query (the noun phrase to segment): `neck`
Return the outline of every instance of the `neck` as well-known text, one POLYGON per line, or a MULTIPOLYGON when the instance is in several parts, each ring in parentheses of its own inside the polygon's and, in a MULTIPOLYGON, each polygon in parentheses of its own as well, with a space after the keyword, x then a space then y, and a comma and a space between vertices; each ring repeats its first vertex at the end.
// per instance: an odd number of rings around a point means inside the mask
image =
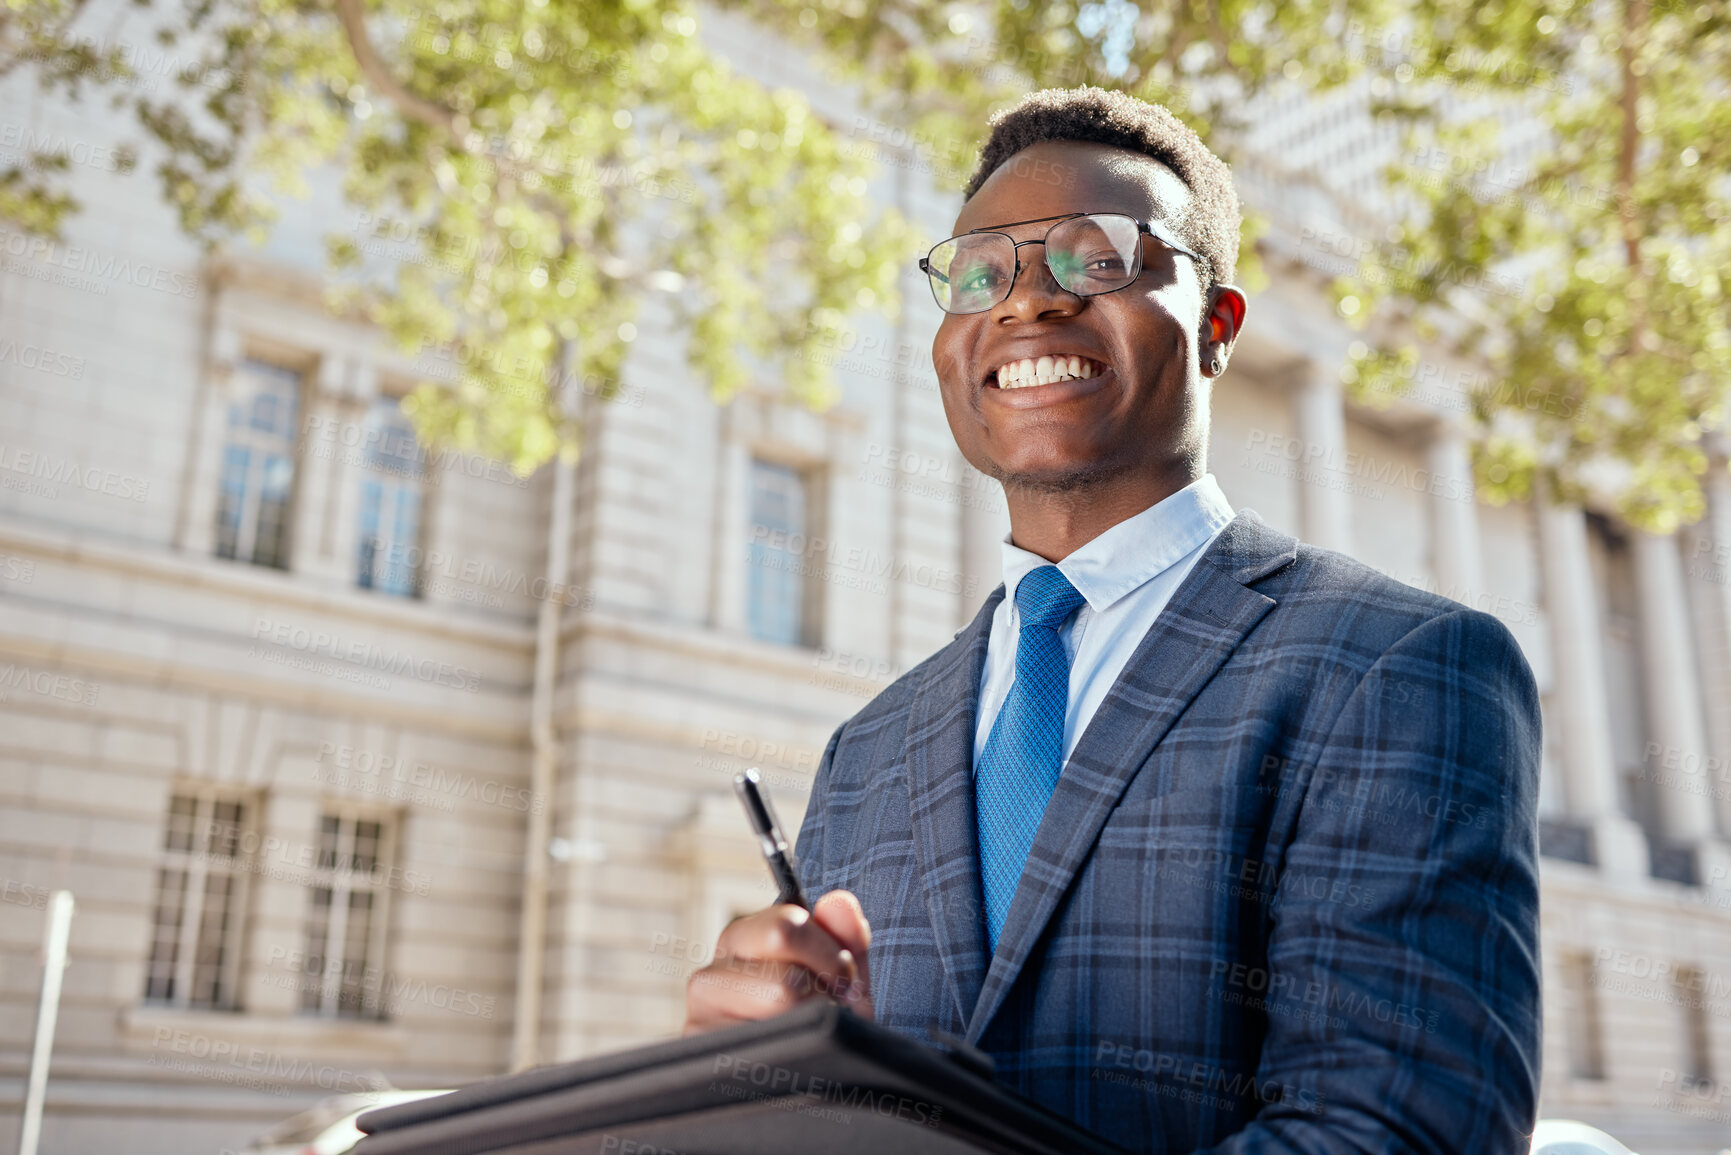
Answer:
POLYGON ((1042 489, 1009 481, 1005 485, 1013 545, 1056 563, 1110 528, 1141 513, 1198 479, 1203 473, 1187 470, 1171 475, 1113 479, 1109 484, 1076 484, 1057 489, 1042 489))

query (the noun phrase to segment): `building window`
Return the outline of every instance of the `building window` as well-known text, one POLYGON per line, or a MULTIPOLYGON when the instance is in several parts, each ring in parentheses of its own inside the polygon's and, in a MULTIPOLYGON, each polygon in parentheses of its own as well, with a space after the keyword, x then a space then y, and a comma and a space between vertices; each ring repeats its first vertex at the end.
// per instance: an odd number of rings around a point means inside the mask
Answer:
POLYGON ((747 626, 756 638, 784 644, 815 644, 811 573, 816 562, 809 548, 813 539, 809 519, 811 500, 809 475, 789 466, 754 458, 751 464, 747 626))
POLYGON ((358 586, 411 597, 417 593, 424 453, 396 397, 378 398, 369 412, 363 444, 366 448, 358 521, 357 580, 358 586))
POLYGON ((234 1009, 237 1005, 238 976, 250 866, 250 825, 255 807, 245 799, 215 789, 193 788, 178 791, 172 796, 164 840, 164 863, 159 867, 153 929, 144 995, 147 1001, 197 1009, 234 1009))
POLYGON ((1706 973, 1697 966, 1681 966, 1674 972, 1675 998, 1680 1011, 1683 1043, 1682 1066, 1682 1084, 1687 1088, 1710 1088, 1714 1086, 1709 1013, 1710 990, 1706 973))
POLYGON ((216 556, 282 569, 288 568, 291 514, 302 381, 299 372, 249 359, 237 366, 221 470, 216 533, 216 556))
POLYGON ((1568 952, 1561 957, 1559 967, 1561 1016, 1565 1030, 1570 1076, 1580 1080, 1603 1080, 1605 1076, 1601 1015, 1596 964, 1592 955, 1586 952, 1568 952))
POLYGON ((305 967, 310 979, 302 988, 302 1012, 333 1018, 376 1019, 385 1017, 382 976, 387 920, 387 881, 394 848, 394 824, 383 819, 349 812, 326 812, 321 816, 316 862, 305 929, 305 967))

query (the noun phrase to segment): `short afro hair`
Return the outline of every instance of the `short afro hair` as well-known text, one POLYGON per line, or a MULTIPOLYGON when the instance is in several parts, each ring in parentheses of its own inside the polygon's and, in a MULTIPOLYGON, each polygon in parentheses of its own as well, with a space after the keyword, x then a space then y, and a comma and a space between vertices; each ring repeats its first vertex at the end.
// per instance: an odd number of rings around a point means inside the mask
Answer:
POLYGON ((1093 142, 1141 153, 1165 164, 1194 194, 1187 218, 1176 223, 1179 237, 1210 263, 1208 288, 1233 282, 1241 227, 1240 206, 1228 166, 1211 151, 1193 131, 1166 108, 1114 90, 1083 86, 1071 89, 1044 89, 1027 94, 1017 105, 993 115, 977 169, 964 189, 964 200, 970 199, 992 173, 1020 151, 1045 141, 1093 142))

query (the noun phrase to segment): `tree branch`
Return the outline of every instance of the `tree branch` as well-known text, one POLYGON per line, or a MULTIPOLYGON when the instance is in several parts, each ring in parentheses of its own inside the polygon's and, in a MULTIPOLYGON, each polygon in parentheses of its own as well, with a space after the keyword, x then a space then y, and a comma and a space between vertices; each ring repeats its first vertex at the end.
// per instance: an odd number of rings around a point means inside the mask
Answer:
POLYGON ((1632 269, 1639 265, 1639 230, 1634 199, 1635 166, 1639 144, 1638 115, 1639 82, 1634 67, 1643 28, 1646 6, 1645 0, 1628 0, 1626 26, 1620 44, 1622 129, 1617 170, 1619 209, 1628 263, 1632 269))
POLYGON ((373 46, 367 34, 360 0, 334 0, 334 6, 357 64, 370 86, 397 107, 404 116, 437 130, 456 136, 454 112, 440 104, 417 97, 399 83, 373 46))
POLYGON ((1646 320, 1640 256, 1641 233, 1635 198, 1636 163, 1640 141, 1638 122, 1639 78, 1634 67, 1643 44, 1647 11, 1647 0, 1628 0, 1626 25, 1620 46, 1622 127, 1616 177, 1618 208, 1626 257, 1631 276, 1632 300, 1629 352, 1640 349, 1645 336, 1646 320))

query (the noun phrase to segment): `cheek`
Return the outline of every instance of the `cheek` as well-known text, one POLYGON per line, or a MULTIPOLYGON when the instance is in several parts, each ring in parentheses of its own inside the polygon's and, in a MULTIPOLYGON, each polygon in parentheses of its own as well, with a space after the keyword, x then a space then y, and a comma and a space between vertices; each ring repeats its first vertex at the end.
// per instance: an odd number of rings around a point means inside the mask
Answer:
MULTIPOLYGON (((962 360, 956 353, 946 351, 946 346, 940 338, 934 341, 932 349, 933 370, 937 380, 939 396, 946 418, 958 442, 965 440, 971 432, 971 423, 962 419, 971 409, 972 390, 965 378, 966 374, 962 360)), ((953 344, 947 348, 955 349, 953 344)))
POLYGON ((1116 330, 1123 355, 1135 368, 1133 376, 1157 386, 1183 373, 1182 366, 1195 358, 1196 334, 1177 320, 1186 293, 1180 288, 1165 286, 1126 300, 1127 310, 1112 319, 1111 328, 1116 330))
POLYGON ((960 358, 935 345, 932 352, 933 371, 938 379, 941 392, 950 389, 959 381, 962 374, 962 367, 960 358))
POLYGON ((972 434, 973 421, 962 420, 969 412, 969 408, 960 401, 953 387, 945 384, 940 369, 939 396, 946 421, 954 437, 959 444, 965 442, 972 434))
POLYGON ((1201 302, 1194 285, 1180 281, 1162 286, 1150 292, 1147 298, 1150 305, 1157 314, 1153 327, 1163 335, 1179 342, 1187 353, 1193 352, 1197 342, 1197 335, 1192 324, 1184 322, 1180 318, 1198 318, 1201 314, 1201 302))
POLYGON ((953 321, 946 320, 940 326, 933 340, 931 351, 933 367, 941 386, 947 385, 959 375, 961 368, 961 359, 959 351, 963 346, 960 335, 953 330, 953 321))

